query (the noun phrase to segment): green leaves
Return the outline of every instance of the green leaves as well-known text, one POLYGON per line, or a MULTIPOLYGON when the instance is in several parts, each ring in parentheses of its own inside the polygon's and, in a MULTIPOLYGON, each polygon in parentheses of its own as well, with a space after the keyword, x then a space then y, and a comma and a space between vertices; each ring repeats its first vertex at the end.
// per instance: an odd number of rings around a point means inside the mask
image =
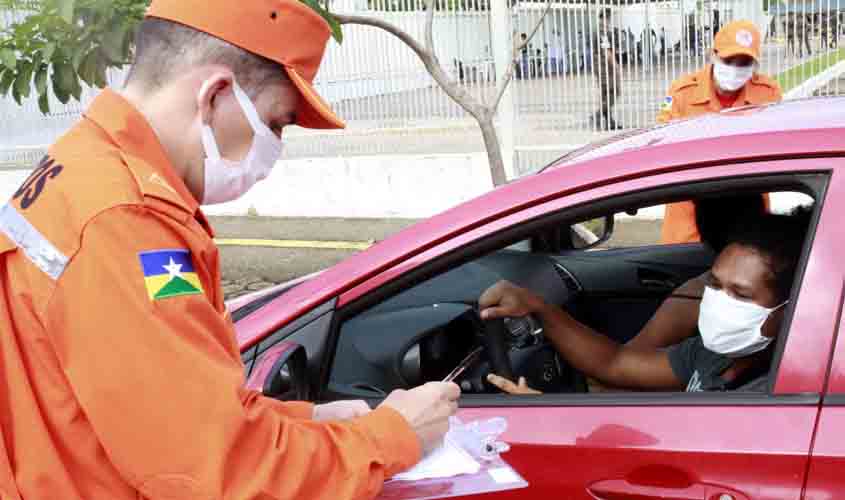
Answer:
POLYGON ((35 76, 35 85, 36 91, 40 97, 46 94, 48 89, 47 87, 48 69, 48 65, 41 65, 38 70, 35 76))
POLYGON ((50 63, 49 62, 51 61, 56 49, 56 43, 48 43, 42 51, 43 61, 50 63))
POLYGON ((5 49, 0 49, 0 62, 7 68, 11 70, 15 70, 16 64, 17 62, 14 50, 3 48, 5 49))
POLYGON ((342 28, 340 24, 328 10, 320 4, 318 0, 299 0, 303 3, 319 14, 329 25, 331 29, 333 38, 340 44, 343 42, 343 37, 342 28))
POLYGON ((84 82, 90 86, 95 86, 101 88, 107 86, 106 75, 106 65, 104 59, 98 50, 93 50, 84 57, 80 66, 77 71, 79 76, 84 82))
POLYGON ((31 95, 33 67, 31 62, 23 62, 19 65, 18 72, 13 87, 13 96, 17 103, 21 104, 21 98, 27 98, 31 95))
POLYGON ((132 30, 129 25, 120 23, 116 25, 103 36, 101 48, 104 55, 108 58, 110 63, 118 63, 123 62, 125 58, 127 34, 132 30))
MULTIPOLYGON (((10 91, 18 103, 36 94, 41 112, 48 113, 52 93, 60 103, 66 104, 72 97, 79 99, 82 93, 82 83, 102 88, 107 85, 107 70, 127 64, 131 56, 132 39, 135 28, 142 19, 151 0, 39 0, 26 4, 31 13, 23 20, 0 32, 0 94, 7 95, 10 91)), ((320 15, 330 26, 333 38, 340 44, 343 40, 342 27, 328 9, 325 0, 300 0, 320 15)))
POLYGON ((73 23, 74 15, 75 0, 57 0, 59 15, 66 23, 71 24, 73 23))
POLYGON ((39 109, 42 113, 46 115, 50 112, 49 103, 49 93, 41 94, 38 100, 39 109))
POLYGON ((52 76, 53 90, 55 95, 62 104, 66 104, 69 100, 75 85, 76 75, 71 64, 67 62, 54 64, 54 70, 52 76))
POLYGON ((48 113, 53 94, 59 102, 65 104, 72 98, 81 99, 83 84, 102 88, 107 85, 107 69, 121 67, 130 60, 133 30, 143 17, 151 0, 27 0, 25 7, 29 13, 26 18, 0 31, 0 93, 7 94, 11 91, 18 103, 37 94, 40 111, 48 113))
POLYGON ((14 70, 7 69, 2 73, 2 77, 0 79, 0 95, 5 96, 7 95, 12 84, 14 83, 16 74, 14 70))

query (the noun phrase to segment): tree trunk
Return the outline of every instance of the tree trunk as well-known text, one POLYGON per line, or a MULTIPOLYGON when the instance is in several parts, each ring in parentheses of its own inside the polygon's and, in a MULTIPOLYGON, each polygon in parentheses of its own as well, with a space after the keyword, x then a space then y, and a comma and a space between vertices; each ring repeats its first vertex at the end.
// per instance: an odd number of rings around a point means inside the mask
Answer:
POLYGON ((476 117, 481 129, 487 153, 488 161, 494 187, 497 187, 506 184, 508 180, 506 175, 499 139, 493 121, 492 114, 485 117, 476 117))

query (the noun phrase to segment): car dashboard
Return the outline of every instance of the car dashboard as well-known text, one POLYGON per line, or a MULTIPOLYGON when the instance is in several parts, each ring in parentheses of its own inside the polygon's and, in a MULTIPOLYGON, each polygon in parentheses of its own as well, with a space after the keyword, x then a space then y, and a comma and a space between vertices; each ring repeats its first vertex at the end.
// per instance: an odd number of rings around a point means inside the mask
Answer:
MULTIPOLYGON (((502 250, 463 265, 400 293, 343 324, 331 377, 334 388, 350 387, 356 390, 369 389, 375 393, 387 393, 394 389, 414 387, 429 381, 443 380, 461 361, 479 345, 479 322, 477 300, 486 289, 503 279, 530 289, 550 304, 567 305, 581 289, 577 279, 557 260, 549 256, 511 250, 502 250)), ((558 386, 570 384, 565 368, 551 346, 543 338, 541 326, 526 318, 505 320, 506 346, 516 374, 526 377, 532 386, 542 390, 561 390, 558 386)), ((488 361, 483 357, 456 380, 465 392, 475 393, 490 392, 492 388, 485 381, 486 374, 492 372, 488 361)))

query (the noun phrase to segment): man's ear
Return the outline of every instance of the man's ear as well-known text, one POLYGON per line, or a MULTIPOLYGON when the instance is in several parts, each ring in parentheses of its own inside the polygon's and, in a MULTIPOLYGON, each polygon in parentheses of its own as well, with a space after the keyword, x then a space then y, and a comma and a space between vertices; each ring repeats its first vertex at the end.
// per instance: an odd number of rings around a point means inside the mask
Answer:
POLYGON ((203 82, 197 98, 197 105, 202 119, 202 123, 211 125, 214 113, 218 105, 218 97, 232 90, 234 78, 231 72, 223 71, 217 71, 203 82))

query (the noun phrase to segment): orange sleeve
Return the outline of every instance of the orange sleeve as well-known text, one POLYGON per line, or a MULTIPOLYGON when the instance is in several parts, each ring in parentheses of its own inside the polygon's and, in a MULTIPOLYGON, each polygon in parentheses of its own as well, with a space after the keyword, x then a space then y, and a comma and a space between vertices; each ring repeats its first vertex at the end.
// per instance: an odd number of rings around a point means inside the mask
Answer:
POLYGON ((700 242, 700 235, 698 231, 695 216, 695 205, 690 201, 686 201, 675 203, 667 204, 661 230, 661 244, 667 244, 700 242))
POLYGON ((656 122, 661 124, 670 122, 673 119, 671 107, 664 105, 661 107, 656 119, 656 122))
POLYGON ((659 111, 656 120, 657 123, 667 123, 671 121, 682 117, 680 98, 683 98, 676 91, 676 85, 673 83, 664 99, 661 103, 659 111))
POLYGON ((191 245, 206 241, 170 219, 142 207, 129 206, 110 209, 87 223, 81 249, 73 256, 58 283, 45 314, 46 329, 66 377, 107 459, 143 497, 193 499, 346 499, 373 498, 380 490, 384 479, 418 462, 421 452, 417 437, 401 415, 389 408, 380 408, 361 418, 343 422, 320 423, 306 418, 312 412, 309 404, 276 402, 244 387, 244 373, 230 324, 203 293, 151 300, 146 289, 139 253, 164 249, 192 249, 194 264, 203 287, 214 286, 191 245))

